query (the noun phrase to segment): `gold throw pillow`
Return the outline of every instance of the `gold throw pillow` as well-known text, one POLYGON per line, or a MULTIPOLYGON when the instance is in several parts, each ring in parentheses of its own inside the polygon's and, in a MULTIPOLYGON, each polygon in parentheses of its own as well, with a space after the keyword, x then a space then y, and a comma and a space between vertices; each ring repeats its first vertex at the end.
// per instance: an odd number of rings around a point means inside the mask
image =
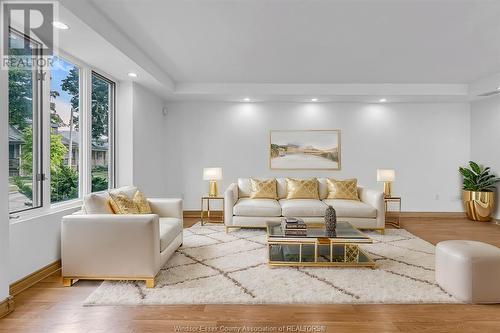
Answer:
POLYGON ((250 178, 252 190, 249 197, 253 199, 257 198, 276 199, 277 197, 277 190, 276 179, 265 180, 261 180, 250 178))
POLYGON ((337 180, 329 178, 327 179, 328 193, 327 199, 338 199, 355 200, 359 201, 358 191, 357 186, 357 179, 337 180))
POLYGON ((140 214, 152 214, 152 212, 151 208, 147 199, 141 191, 137 191, 134 196, 133 201, 136 205, 140 214))
POLYGON ((122 192, 115 194, 110 192, 109 194, 110 200, 110 204, 115 214, 139 214, 139 210, 135 202, 128 197, 127 195, 122 192))
POLYGON ((316 178, 305 180, 296 179, 290 178, 286 178, 287 190, 287 195, 286 199, 319 199, 318 182, 316 178))

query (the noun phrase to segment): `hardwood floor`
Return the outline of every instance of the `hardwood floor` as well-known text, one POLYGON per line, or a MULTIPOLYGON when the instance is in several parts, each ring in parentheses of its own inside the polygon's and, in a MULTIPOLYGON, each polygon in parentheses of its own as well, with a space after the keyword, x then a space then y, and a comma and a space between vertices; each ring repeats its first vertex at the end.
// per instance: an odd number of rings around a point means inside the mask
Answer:
MULTIPOLYGON (((107 306, 83 307, 81 302, 101 283, 97 281, 79 281, 71 288, 63 287, 59 274, 54 274, 15 297, 16 310, 0 321, 0 332, 174 332, 176 325, 197 327, 208 332, 229 332, 229 327, 239 327, 243 325, 264 328, 268 327, 268 331, 281 332, 308 332, 309 327, 303 325, 319 325, 313 327, 320 331, 347 332, 500 332, 500 305, 449 305, 445 304, 427 305, 205 305, 183 306, 107 306)), ((500 246, 500 226, 488 223, 476 223, 461 219, 429 218, 406 218, 402 220, 402 227, 434 244, 442 240, 451 239, 470 239, 483 241, 500 246)), ((186 227, 195 223, 196 219, 186 219, 185 223, 186 227)))

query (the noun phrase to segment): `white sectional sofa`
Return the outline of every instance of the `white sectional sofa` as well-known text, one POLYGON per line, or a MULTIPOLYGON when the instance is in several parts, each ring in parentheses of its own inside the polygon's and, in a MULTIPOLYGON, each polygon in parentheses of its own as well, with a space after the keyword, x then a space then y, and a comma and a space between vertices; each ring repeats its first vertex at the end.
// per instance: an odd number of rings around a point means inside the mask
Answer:
POLYGON ((318 178, 319 200, 313 199, 286 199, 287 195, 286 182, 285 178, 276 178, 277 186, 278 200, 270 199, 250 199, 251 187, 250 178, 239 178, 237 183, 231 184, 225 192, 225 214, 224 219, 226 228, 258 228, 265 227, 267 221, 278 221, 283 217, 300 217, 307 223, 324 223, 325 211, 329 204, 335 208, 338 220, 350 222, 354 226, 360 229, 376 230, 383 232, 385 228, 385 209, 383 192, 364 188, 358 186, 358 195, 361 201, 351 200, 327 199, 328 193, 326 178, 318 178))

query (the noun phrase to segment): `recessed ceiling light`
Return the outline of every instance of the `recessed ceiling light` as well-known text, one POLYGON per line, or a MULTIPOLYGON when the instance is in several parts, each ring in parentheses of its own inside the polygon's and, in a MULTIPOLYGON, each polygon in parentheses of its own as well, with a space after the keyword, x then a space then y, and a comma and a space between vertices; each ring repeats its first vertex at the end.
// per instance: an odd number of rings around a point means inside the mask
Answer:
POLYGON ((311 102, 316 102, 319 100, 317 98, 313 98, 312 97, 311 102))
POLYGON ((133 72, 129 72, 127 75, 130 77, 135 78, 137 77, 137 74, 133 72))
POLYGON ((496 88, 498 89, 496 90, 500 90, 500 86, 496 88))
POLYGON ((250 100, 251 99, 247 97, 245 98, 244 99, 245 102, 249 102, 250 100))
POLYGON ((378 101, 381 103, 383 103, 387 101, 387 99, 383 98, 378 101))
POLYGON ((55 28, 63 30, 68 30, 69 28, 70 27, 66 24, 62 22, 58 21, 53 21, 52 24, 55 28))

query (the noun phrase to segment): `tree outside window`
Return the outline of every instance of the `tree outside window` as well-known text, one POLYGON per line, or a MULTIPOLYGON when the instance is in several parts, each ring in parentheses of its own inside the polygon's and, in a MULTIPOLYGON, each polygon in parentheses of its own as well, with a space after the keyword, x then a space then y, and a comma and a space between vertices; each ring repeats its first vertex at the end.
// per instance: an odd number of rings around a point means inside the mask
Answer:
POLYGON ((109 176, 110 154, 109 143, 110 129, 109 131, 110 117, 111 95, 112 84, 108 81, 93 73, 92 78, 92 131, 92 158, 91 162, 92 166, 91 176, 92 182, 92 192, 104 190, 109 187, 109 176))

